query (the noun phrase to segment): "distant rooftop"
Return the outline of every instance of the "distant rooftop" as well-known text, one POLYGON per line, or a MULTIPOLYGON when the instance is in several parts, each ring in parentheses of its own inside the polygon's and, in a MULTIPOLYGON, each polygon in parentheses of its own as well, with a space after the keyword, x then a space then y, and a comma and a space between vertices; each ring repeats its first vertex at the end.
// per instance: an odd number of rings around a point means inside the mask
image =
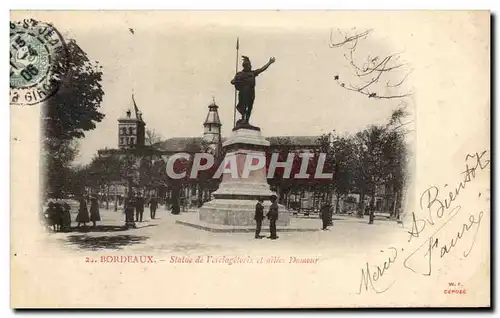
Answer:
POLYGON ((202 141, 202 137, 174 137, 154 144, 153 147, 158 150, 172 152, 179 152, 189 150, 197 151, 196 147, 200 149, 202 141))
MULTIPOLYGON (((156 149, 162 151, 174 152, 189 151, 197 151, 201 147, 202 141, 202 137, 175 137, 156 143, 153 147, 156 149)), ((320 136, 274 136, 266 138, 271 144, 271 146, 274 146, 282 144, 289 144, 295 146, 315 146, 320 136)), ((227 138, 222 138, 223 143, 227 138)))
POLYGON ((208 124, 214 124, 220 126, 218 127, 222 126, 221 121, 219 117, 218 110, 217 112, 218 107, 215 103, 215 102, 208 106, 209 107, 209 111, 206 118, 204 122, 204 126, 208 124))
POLYGON ((291 145, 298 146, 314 146, 318 144, 318 140, 321 136, 274 136, 266 138, 271 144, 271 146, 276 145, 283 144, 287 144, 289 141, 291 145))
POLYGON ((143 122, 142 114, 139 109, 135 101, 134 95, 132 93, 132 96, 130 108, 128 108, 124 115, 126 115, 119 118, 118 121, 141 121, 143 122), (132 109, 133 107, 134 111, 132 113, 132 109))

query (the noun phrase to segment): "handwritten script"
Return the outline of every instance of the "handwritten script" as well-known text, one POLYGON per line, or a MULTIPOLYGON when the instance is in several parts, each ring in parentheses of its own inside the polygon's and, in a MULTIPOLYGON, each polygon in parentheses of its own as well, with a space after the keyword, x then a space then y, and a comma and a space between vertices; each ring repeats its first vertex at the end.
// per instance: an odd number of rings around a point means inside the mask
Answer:
POLYGON ((413 239, 423 236, 425 240, 416 249, 411 249, 404 258, 398 257, 398 251, 403 252, 404 248, 388 247, 392 254, 380 265, 371 265, 368 261, 362 269, 358 293, 372 291, 378 294, 386 292, 395 283, 395 279, 382 285, 380 281, 383 276, 388 276, 391 268, 396 265, 396 260, 402 260, 404 268, 416 274, 431 277, 433 268, 433 258, 437 257, 442 258, 455 250, 464 237, 468 237, 469 246, 465 246, 462 256, 466 259, 472 252, 481 223, 484 215, 484 211, 468 214, 466 223, 457 222, 457 216, 468 212, 462 211, 462 206, 458 204, 461 195, 476 178, 477 174, 487 168, 490 164, 490 160, 485 158, 488 151, 465 155, 465 170, 461 173, 462 179, 458 184, 451 188, 446 184, 443 188, 433 185, 423 191, 420 197, 420 212, 418 216, 415 212, 411 212, 411 230, 407 231, 409 244, 413 239), (441 237, 443 229, 455 226, 456 234, 451 237, 441 237))

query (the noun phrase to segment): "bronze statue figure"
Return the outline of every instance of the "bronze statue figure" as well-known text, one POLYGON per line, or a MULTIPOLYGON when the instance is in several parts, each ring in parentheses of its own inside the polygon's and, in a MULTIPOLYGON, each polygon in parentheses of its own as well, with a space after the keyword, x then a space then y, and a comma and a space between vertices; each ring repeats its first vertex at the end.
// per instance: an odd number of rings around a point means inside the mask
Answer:
POLYGON ((242 56, 243 61, 242 66, 243 66, 243 70, 237 73, 234 78, 231 82, 235 87, 238 92, 238 103, 236 108, 243 118, 237 121, 237 126, 243 124, 249 125, 249 121, 251 114, 255 97, 255 77, 264 71, 272 64, 275 62, 275 58, 271 57, 268 62, 262 67, 256 70, 252 70, 251 65, 250 59, 246 56, 242 56))

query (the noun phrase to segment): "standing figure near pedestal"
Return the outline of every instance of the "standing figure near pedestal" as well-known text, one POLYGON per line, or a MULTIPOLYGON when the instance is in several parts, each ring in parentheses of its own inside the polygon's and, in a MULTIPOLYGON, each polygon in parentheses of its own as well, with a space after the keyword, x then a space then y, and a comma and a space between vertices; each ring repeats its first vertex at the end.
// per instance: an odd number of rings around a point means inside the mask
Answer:
POLYGON ((276 222, 278 219, 278 211, 277 196, 272 194, 271 199, 271 205, 267 214, 267 216, 270 222, 270 230, 271 234, 269 238, 272 239, 277 239, 278 237, 276 233, 277 232, 276 227, 276 222))
POLYGON ((261 198, 259 198, 257 205, 256 203, 255 212, 255 216, 254 218, 256 222, 256 228, 255 237, 256 239, 260 239, 262 238, 260 235, 262 224, 262 223, 264 216, 264 212, 263 199, 261 198))
MULTIPOLYGON (((236 123, 230 136, 222 144, 222 153, 224 153, 224 166, 227 170, 228 161, 237 171, 235 175, 224 170, 218 189, 213 194, 213 199, 203 205, 199 211, 199 221, 227 226, 256 226, 256 237, 260 236, 259 207, 255 202, 260 198, 266 200, 275 194, 271 190, 267 180, 266 166, 256 167, 247 174, 243 173, 247 159, 251 159, 252 166, 255 158, 265 162, 265 157, 271 143, 262 134, 260 128, 249 124, 255 97, 255 77, 264 71, 276 61, 273 56, 261 69, 253 70, 249 57, 243 56, 243 70, 238 72, 238 57, 239 41, 237 41, 236 75, 230 83, 235 86, 235 99, 234 118, 236 122, 236 109, 241 114, 241 118, 236 123)), ((270 213, 267 214, 271 222, 272 238, 276 240, 276 225, 287 226, 290 222, 290 215, 284 206, 278 204, 275 197, 270 213)))
POLYGON ((276 61, 274 57, 270 58, 269 62, 259 69, 255 70, 250 69, 252 68, 250 60, 247 56, 242 56, 243 60, 242 67, 243 65, 243 70, 237 73, 234 78, 231 82, 235 87, 238 92, 238 103, 236 108, 243 118, 237 121, 237 126, 243 124, 249 124, 249 121, 251 114, 255 97, 255 83, 256 85, 255 77, 264 71, 272 64, 276 61))

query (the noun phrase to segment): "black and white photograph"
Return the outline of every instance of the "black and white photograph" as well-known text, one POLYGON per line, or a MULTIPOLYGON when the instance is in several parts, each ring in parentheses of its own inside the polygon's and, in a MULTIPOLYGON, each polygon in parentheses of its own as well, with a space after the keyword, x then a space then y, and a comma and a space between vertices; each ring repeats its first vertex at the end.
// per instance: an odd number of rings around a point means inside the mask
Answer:
POLYGON ((490 13, 484 11, 43 11, 10 11, 11 193, 11 307, 20 308, 276 308, 453 307, 490 307, 490 13))

